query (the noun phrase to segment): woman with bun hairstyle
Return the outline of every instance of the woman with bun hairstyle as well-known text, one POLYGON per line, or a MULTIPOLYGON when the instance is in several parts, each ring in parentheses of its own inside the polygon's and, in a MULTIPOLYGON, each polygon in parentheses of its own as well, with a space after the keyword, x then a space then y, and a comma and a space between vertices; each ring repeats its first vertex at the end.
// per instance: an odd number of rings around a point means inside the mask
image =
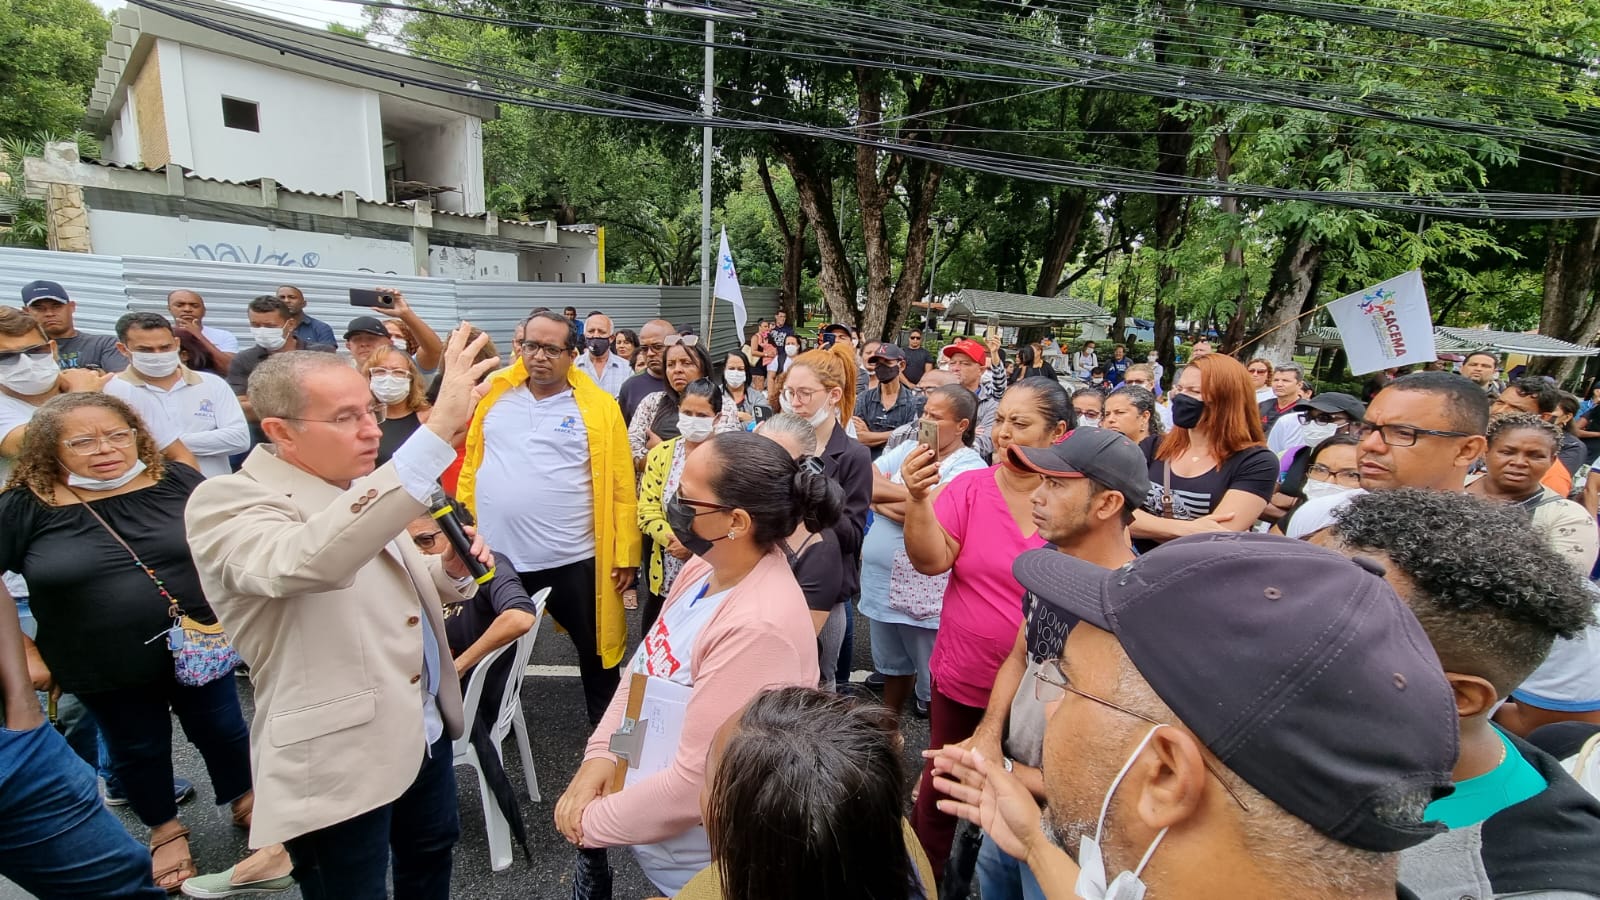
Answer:
POLYGON ((837 484, 799 462, 770 438, 742 431, 715 434, 688 457, 675 492, 665 501, 665 515, 677 540, 694 554, 677 576, 660 616, 627 666, 629 674, 670 681, 690 690, 680 735, 667 768, 612 790, 619 758, 608 749, 628 706, 634 679, 625 677, 587 747, 583 764, 556 805, 555 820, 562 835, 582 849, 631 846, 640 865, 659 890, 672 896, 712 860, 701 818, 700 797, 706 781, 707 752, 718 729, 764 688, 818 684, 816 636, 806 602, 781 546, 803 521, 816 530, 844 504, 837 484))

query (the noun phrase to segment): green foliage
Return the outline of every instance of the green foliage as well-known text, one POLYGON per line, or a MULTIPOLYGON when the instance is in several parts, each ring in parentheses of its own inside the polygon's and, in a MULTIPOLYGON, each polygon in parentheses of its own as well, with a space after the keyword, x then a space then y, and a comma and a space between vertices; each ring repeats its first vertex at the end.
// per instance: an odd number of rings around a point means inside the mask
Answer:
POLYGON ((107 18, 90 0, 8 0, 0 6, 0 137, 25 138, 41 132, 68 133, 79 127, 110 28, 107 18))

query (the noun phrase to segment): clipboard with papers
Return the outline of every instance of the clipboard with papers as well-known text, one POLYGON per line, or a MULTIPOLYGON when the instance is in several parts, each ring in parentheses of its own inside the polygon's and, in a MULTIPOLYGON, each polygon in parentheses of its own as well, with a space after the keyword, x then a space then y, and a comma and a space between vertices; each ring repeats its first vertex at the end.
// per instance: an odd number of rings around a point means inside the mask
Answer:
POLYGON ((615 792, 666 769, 671 765, 680 743, 692 688, 664 678, 635 673, 631 677, 628 703, 621 726, 610 738, 608 749, 618 757, 618 763, 610 789, 615 792))

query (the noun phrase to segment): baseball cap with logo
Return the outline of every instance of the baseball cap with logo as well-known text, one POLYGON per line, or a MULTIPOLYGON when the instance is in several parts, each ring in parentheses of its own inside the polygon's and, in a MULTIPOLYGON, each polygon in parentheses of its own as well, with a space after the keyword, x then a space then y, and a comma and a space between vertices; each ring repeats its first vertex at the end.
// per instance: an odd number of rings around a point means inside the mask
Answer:
POLYGON ((60 284, 52 281, 42 280, 35 280, 23 286, 21 290, 22 303, 25 307, 42 300, 54 300, 64 303, 71 302, 68 294, 60 284))
POLYGON ((884 342, 873 353, 867 360, 869 364, 879 360, 890 362, 897 362, 904 361, 905 355, 901 348, 892 343, 884 342))
POLYGON ((1088 478, 1105 487, 1122 493, 1130 510, 1142 505, 1149 490, 1148 464, 1142 451, 1124 435, 1108 429, 1075 429, 1060 442, 1047 447, 1022 447, 1013 443, 1006 450, 1011 466, 1024 471, 1055 478, 1088 478))
POLYGON ((1299 541, 1265 534, 1217 533, 1175 539, 1112 571, 1049 548, 1024 552, 1012 568, 1021 585, 1062 612, 1114 635, 1138 672, 1181 722, 1228 768, 1280 807, 1339 843, 1376 852, 1395 852, 1421 843, 1445 829, 1399 801, 1424 793, 1433 800, 1449 792, 1458 751, 1458 721, 1452 691, 1423 628, 1381 575, 1384 567, 1369 557, 1352 558, 1299 541))

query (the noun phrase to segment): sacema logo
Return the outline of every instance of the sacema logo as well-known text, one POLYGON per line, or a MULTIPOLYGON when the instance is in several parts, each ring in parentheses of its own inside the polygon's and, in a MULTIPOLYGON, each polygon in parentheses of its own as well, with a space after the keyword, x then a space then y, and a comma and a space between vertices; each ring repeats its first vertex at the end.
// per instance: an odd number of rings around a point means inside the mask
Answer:
POLYGON ((1357 307, 1377 334, 1383 355, 1390 360, 1398 358, 1406 354, 1406 342, 1395 310, 1398 302, 1397 291, 1380 288, 1364 296, 1357 307))

